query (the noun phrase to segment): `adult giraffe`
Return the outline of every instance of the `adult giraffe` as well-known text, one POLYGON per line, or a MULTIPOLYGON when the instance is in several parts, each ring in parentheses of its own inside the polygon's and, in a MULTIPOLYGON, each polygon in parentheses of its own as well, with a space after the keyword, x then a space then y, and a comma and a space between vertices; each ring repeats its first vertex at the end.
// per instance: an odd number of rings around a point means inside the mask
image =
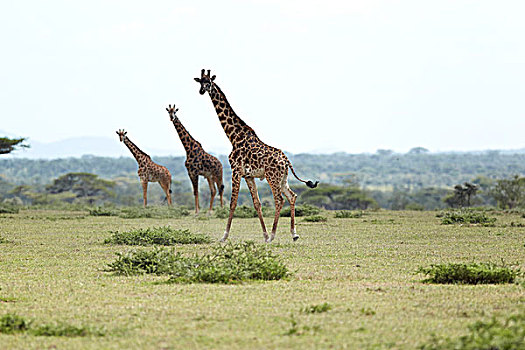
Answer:
POLYGON ((208 92, 224 131, 232 145, 232 151, 229 156, 229 160, 232 170, 232 192, 230 204, 230 210, 227 224, 222 241, 228 238, 235 209, 237 204, 241 178, 245 179, 251 194, 255 208, 257 212, 263 232, 264 239, 268 243, 274 239, 281 210, 284 203, 283 192, 289 202, 291 211, 291 232, 294 242, 300 237, 296 234, 295 224, 295 204, 297 195, 290 189, 287 179, 289 168, 297 179, 311 188, 315 188, 319 182, 306 181, 299 178, 296 174, 290 161, 281 150, 265 144, 259 139, 254 130, 250 127, 234 112, 225 95, 214 81, 216 76, 210 76, 210 69, 206 74, 203 68, 200 78, 194 78, 200 85, 200 95, 208 92), (271 187, 275 203, 275 215, 271 235, 267 233, 262 214, 261 205, 254 178, 266 179, 271 187))
POLYGON ((152 161, 151 157, 137 147, 127 136, 127 132, 119 129, 116 133, 119 137, 120 141, 126 145, 135 158, 139 166, 138 175, 141 181, 143 189, 143 204, 145 208, 147 205, 147 190, 149 182, 158 182, 164 191, 168 201, 168 205, 172 206, 171 191, 171 175, 169 171, 166 167, 157 164, 152 161))
POLYGON ((185 163, 193 188, 195 200, 195 211, 197 215, 199 211, 199 197, 198 188, 199 176, 205 177, 209 184, 211 194, 209 212, 211 213, 215 196, 217 192, 215 186, 216 184, 219 194, 221 207, 223 207, 223 194, 224 190, 223 179, 223 168, 221 162, 215 157, 205 152, 200 143, 191 136, 180 121, 176 114, 179 109, 170 105, 166 109, 173 124, 185 149, 187 157, 185 163))

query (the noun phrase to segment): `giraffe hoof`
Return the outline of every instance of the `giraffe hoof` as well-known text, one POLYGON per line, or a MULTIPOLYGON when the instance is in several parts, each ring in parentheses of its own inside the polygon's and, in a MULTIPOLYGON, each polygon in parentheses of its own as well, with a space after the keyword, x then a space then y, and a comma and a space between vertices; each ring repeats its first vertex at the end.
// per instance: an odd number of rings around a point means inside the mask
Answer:
POLYGON ((294 242, 298 240, 299 239, 299 235, 295 235, 292 237, 294 242))

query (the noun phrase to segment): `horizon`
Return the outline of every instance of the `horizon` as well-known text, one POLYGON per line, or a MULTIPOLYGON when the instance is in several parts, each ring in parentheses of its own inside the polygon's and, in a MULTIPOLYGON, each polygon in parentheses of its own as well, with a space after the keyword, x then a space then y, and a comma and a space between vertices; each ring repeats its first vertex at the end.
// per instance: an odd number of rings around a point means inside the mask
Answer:
MULTIPOLYGON (((0 159, 19 159, 42 160, 51 160, 69 158, 81 158, 86 156, 115 158, 126 157, 133 158, 128 149, 117 140, 107 137, 89 137, 85 138, 80 137, 76 138, 69 138, 53 142, 46 143, 36 141, 37 146, 43 148, 44 152, 31 146, 31 139, 26 142, 31 147, 18 149, 11 153, 2 155, 0 159), (83 141, 94 139, 104 142, 103 147, 109 144, 115 147, 96 153, 82 153, 85 144, 83 141)), ((429 149, 423 146, 415 146, 405 151, 398 151, 390 149, 378 149, 373 152, 348 152, 341 150, 326 151, 322 150, 318 151, 314 150, 294 153, 287 150, 283 150, 286 154, 297 155, 302 154, 328 156, 334 154, 363 155, 374 155, 384 151, 392 152, 392 155, 401 155, 408 154, 415 148, 423 148, 426 150, 425 154, 474 154, 496 152, 506 154, 520 154, 525 152, 525 148, 507 149, 486 149, 462 151, 463 150, 450 150, 446 151, 434 150, 429 149)), ((183 157, 187 155, 181 145, 181 149, 155 149, 145 152, 153 157, 183 157)), ((207 149, 206 151, 216 156, 228 156, 231 150, 213 150, 207 149)))

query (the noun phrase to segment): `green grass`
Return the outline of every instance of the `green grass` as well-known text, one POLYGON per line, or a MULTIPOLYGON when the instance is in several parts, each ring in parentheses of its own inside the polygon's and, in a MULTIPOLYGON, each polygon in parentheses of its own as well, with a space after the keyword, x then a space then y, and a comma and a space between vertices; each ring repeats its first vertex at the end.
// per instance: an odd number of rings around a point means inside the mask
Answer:
POLYGON ((287 268, 271 250, 264 245, 259 245, 249 241, 243 243, 220 245, 215 246, 210 253, 201 255, 185 256, 173 250, 161 249, 132 251, 124 254, 118 253, 116 260, 108 265, 107 271, 122 275, 146 274, 145 273, 170 276, 168 283, 221 283, 226 284, 257 280, 277 280, 288 277, 290 274, 287 268))
POLYGON ((109 244, 138 245, 144 246, 151 245, 160 245, 169 246, 179 244, 197 244, 210 243, 211 241, 210 237, 204 234, 195 234, 186 229, 174 229, 168 226, 157 227, 142 229, 135 229, 123 232, 117 231, 112 232, 111 237, 105 239, 104 243, 109 244))
MULTIPOLYGON (((207 234, 213 243, 181 245, 161 249, 188 258, 213 254, 224 231, 226 220, 212 217, 204 222, 192 216, 126 219, 118 216, 89 216, 86 208, 80 211, 20 210, 18 214, 0 215, 0 236, 13 243, 0 245, 0 296, 15 302, 0 302, 0 315, 19 315, 32 322, 30 328, 46 325, 68 325, 95 331, 104 330, 104 336, 37 336, 28 331, 11 334, 0 333, 0 349, 118 349, 129 348, 152 349, 204 348, 225 349, 341 349, 416 349, 432 342, 432 333, 439 339, 458 339, 468 334, 468 325, 493 319, 504 320, 525 304, 525 285, 523 276, 517 276, 515 283, 466 285, 422 283, 422 275, 413 275, 418 267, 442 264, 498 261, 519 262, 518 268, 524 269, 524 230, 509 223, 523 221, 522 213, 497 213, 498 227, 442 225, 433 212, 417 211, 366 211, 366 219, 352 220, 334 217, 334 213, 322 211, 329 221, 321 224, 297 220, 297 229, 300 239, 295 242, 291 239, 289 218, 281 218, 274 242, 265 245, 258 218, 234 219, 230 235, 231 245, 254 240, 256 246, 267 248, 293 273, 285 279, 232 284, 216 283, 166 283, 170 274, 147 273, 118 275, 104 271, 108 264, 116 260, 116 253, 129 254, 134 251, 151 252, 160 248, 102 244, 110 233, 167 226, 207 234), (303 308, 324 304, 332 306, 328 312, 314 313, 301 312, 303 308), (85 218, 65 220, 55 218, 81 216, 85 218)), ((144 269, 153 268, 155 259, 144 259, 144 269)), ((264 218, 269 229, 273 218, 264 218)))
POLYGON ((420 267, 417 272, 430 276, 423 281, 429 283, 450 284, 492 284, 511 283, 515 282, 519 272, 506 266, 501 266, 491 263, 450 263, 446 264, 438 264, 427 267, 420 267))

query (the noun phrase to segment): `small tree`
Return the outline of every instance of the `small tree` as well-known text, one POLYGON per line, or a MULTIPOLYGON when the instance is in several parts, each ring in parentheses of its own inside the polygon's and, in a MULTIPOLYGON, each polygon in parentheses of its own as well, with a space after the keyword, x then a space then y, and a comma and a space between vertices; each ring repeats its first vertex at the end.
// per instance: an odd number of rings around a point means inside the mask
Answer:
POLYGON ((12 139, 10 139, 5 137, 1 137, 3 138, 0 138, 0 154, 8 154, 16 150, 17 147, 25 148, 29 148, 31 146, 22 143, 26 140, 26 138, 12 139))
POLYGON ((471 203, 471 198, 475 196, 479 188, 477 185, 466 182, 465 181, 463 191, 466 198, 466 201, 467 207, 470 207, 471 203))
POLYGON ((489 191, 490 195, 495 199, 499 207, 503 209, 512 209, 523 203, 525 196, 524 189, 525 191, 525 178, 516 175, 509 179, 503 179, 497 180, 489 191))
POLYGON ((61 194, 65 192, 69 192, 74 194, 73 199, 76 198, 87 201, 87 203, 92 204, 98 200, 103 200, 114 196, 114 193, 110 191, 115 185, 115 183, 107 180, 99 179, 97 175, 86 173, 69 173, 54 180, 52 184, 46 187, 46 191, 51 194, 61 194))

